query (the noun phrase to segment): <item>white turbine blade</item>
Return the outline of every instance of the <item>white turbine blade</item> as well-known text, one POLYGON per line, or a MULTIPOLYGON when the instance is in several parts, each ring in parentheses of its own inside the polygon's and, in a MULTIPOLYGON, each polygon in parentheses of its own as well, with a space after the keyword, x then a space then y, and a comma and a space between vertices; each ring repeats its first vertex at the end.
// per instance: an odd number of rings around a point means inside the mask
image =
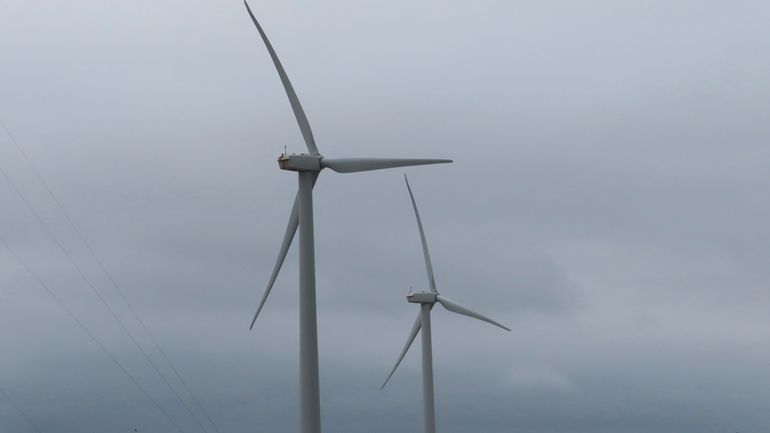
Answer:
POLYGON ((411 159, 389 158, 322 158, 321 163, 322 167, 329 168, 334 171, 340 173, 347 173, 385 169, 399 167, 445 163, 449 163, 453 160, 443 159, 411 159))
POLYGON ((250 16, 256 27, 269 53, 276 68, 290 102, 293 111, 308 149, 311 154, 319 154, 318 150, 315 143, 311 128, 303 109, 288 77, 279 59, 265 33, 252 12, 247 2, 244 0, 244 3, 250 16))
MULTIPOLYGON (((259 305, 254 315, 249 328, 251 330, 268 297, 284 261, 295 234, 298 228, 299 223, 298 204, 298 193, 294 201, 281 247, 272 273, 270 279, 264 292, 259 305)), ((316 173, 313 179, 313 187, 317 180, 318 176, 316 173)))
POLYGON ((420 234, 424 257, 430 288, 434 293, 438 293, 437 291, 434 274, 426 239, 417 206, 407 178, 405 173, 404 176, 415 214, 420 234))
POLYGON ((280 250, 271 276, 262 297, 259 305, 252 319, 249 329, 252 329, 256 320, 268 297, 284 261, 299 224, 298 211, 298 197, 295 197, 295 199, 280 250))
POLYGON ((436 301, 440 303, 443 307, 452 312, 481 320, 511 332, 511 329, 503 325, 498 322, 479 313, 473 311, 453 301, 446 298, 441 295, 436 295, 436 301))
POLYGON ((422 314, 418 313, 417 318, 409 335, 406 343, 397 361, 385 380, 381 388, 382 389, 385 387, 389 380, 395 372, 397 368, 415 339, 421 327, 421 315, 422 314))

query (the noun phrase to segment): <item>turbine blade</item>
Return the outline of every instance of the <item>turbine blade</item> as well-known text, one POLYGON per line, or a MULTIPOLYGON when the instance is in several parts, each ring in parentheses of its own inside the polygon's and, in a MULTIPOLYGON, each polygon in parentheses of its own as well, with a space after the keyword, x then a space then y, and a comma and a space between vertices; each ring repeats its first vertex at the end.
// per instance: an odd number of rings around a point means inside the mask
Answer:
POLYGON ((257 309, 254 315, 249 328, 251 330, 269 295, 287 254, 299 224, 298 211, 298 197, 295 198, 281 247, 272 273, 257 309))
POLYGON ((443 307, 452 312, 474 318, 491 324, 511 332, 511 329, 503 325, 498 322, 479 313, 473 311, 453 301, 446 298, 441 295, 436 295, 436 301, 440 303, 443 307))
POLYGON ((247 2, 244 0, 244 4, 262 39, 269 53, 276 68, 290 102, 293 111, 308 149, 311 154, 319 154, 318 150, 315 143, 311 128, 303 109, 288 77, 279 59, 265 33, 252 12, 247 2))
POLYGON ((443 159, 412 159, 390 158, 322 158, 321 163, 322 167, 329 168, 338 173, 346 173, 366 171, 409 166, 449 163, 453 160, 443 159))
POLYGON ((427 271, 430 289, 435 293, 439 293, 437 291, 433 269, 425 235, 416 203, 416 202, 409 184, 406 174, 404 176, 413 207, 419 230, 423 250, 426 269, 427 271))
MULTIPOLYGON (((268 297, 284 261, 292 242, 294 236, 298 228, 299 223, 298 208, 298 193, 297 193, 292 208, 281 247, 272 273, 270 279, 264 292, 259 305, 254 315, 249 328, 251 330, 268 297)), ((319 175, 316 173, 313 179, 313 187, 319 175)))
POLYGON ((382 389, 385 387, 389 380, 395 372, 417 335, 420 330, 421 326, 421 314, 418 312, 417 318, 410 332, 406 343, 397 361, 385 380, 381 388, 382 389))

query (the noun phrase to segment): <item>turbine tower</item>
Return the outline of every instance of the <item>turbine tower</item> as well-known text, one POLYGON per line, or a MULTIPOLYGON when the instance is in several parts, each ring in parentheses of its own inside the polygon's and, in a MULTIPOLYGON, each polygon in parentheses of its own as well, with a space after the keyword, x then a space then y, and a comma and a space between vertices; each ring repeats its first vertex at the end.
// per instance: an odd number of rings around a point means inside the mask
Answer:
POLYGON ((430 290, 415 293, 411 291, 407 296, 407 302, 420 304, 420 311, 410 332, 406 343, 397 361, 380 388, 384 388, 398 367, 417 335, 421 330, 422 358, 423 413, 424 433, 435 433, 435 406, 434 401, 433 378, 432 346, 430 312, 437 302, 449 311, 484 321, 501 328, 510 331, 507 327, 479 313, 473 311, 439 294, 437 290, 431 261, 421 220, 413 194, 405 174, 406 185, 409 193, 416 218, 422 245, 430 290))
POLYGON ((244 1, 245 6, 265 45, 277 71, 287 95, 309 153, 281 155, 278 160, 280 169, 298 172, 299 185, 282 243, 273 271, 250 326, 252 328, 272 288, 296 232, 299 227, 299 250, 300 274, 299 282, 300 358, 300 433, 320 433, 320 409, 316 307, 315 266, 313 223, 313 188, 322 169, 327 168, 339 173, 348 173, 375 170, 388 168, 453 162, 446 159, 342 158, 326 158, 319 153, 308 121, 286 73, 265 33, 252 12, 248 4, 244 1))

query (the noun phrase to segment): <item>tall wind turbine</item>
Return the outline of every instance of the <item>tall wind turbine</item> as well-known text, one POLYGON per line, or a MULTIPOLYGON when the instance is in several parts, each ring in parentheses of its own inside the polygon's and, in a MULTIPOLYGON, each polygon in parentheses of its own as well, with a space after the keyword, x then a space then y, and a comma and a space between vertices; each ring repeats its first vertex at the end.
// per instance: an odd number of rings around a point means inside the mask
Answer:
POLYGON ((430 290, 415 293, 410 291, 407 297, 407 302, 420 304, 420 311, 409 335, 406 343, 397 361, 380 389, 384 388, 396 370, 419 332, 422 330, 421 342, 422 346, 422 372, 424 429, 425 433, 435 433, 435 412, 433 382, 432 346, 430 313, 435 303, 439 303, 446 309, 452 312, 484 321, 501 328, 510 331, 507 327, 479 313, 473 311, 439 294, 437 290, 431 261, 421 219, 417 207, 411 188, 405 175, 405 179, 416 218, 422 245, 430 290))
POLYGON ((300 433, 320 433, 320 411, 317 326, 316 318, 315 265, 313 223, 313 188, 321 170, 327 168, 339 173, 349 173, 389 168, 453 162, 446 159, 343 158, 326 158, 319 153, 308 121, 287 75, 265 33, 252 12, 248 4, 244 1, 245 6, 267 49, 284 87, 309 153, 281 155, 278 160, 280 169, 298 172, 299 185, 277 260, 265 291, 250 326, 252 328, 272 288, 298 227, 300 234, 299 247, 300 276, 299 280, 300 328, 300 433))

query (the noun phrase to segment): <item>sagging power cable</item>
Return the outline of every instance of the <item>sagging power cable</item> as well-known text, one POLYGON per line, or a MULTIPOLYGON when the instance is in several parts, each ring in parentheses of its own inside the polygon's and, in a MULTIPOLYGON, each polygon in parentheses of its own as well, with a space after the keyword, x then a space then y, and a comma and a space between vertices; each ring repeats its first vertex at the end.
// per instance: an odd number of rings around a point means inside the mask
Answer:
POLYGON ((3 394, 4 396, 11 404, 33 430, 38 433, 43 433, 40 429, 32 420, 28 415, 21 407, 7 392, 4 388, 0 386, 0 394, 3 394))
MULTIPOLYGON (((110 282, 113 288, 127 307, 133 317, 140 325, 191 398, 217 433, 221 433, 212 419, 179 371, 141 317, 127 298, 118 284, 96 253, 90 243, 74 222, 58 198, 5 123, 0 118, 0 124, 35 176, 51 198, 59 211, 84 245, 94 261, 110 282)), ((175 389, 121 320, 87 277, 55 235, 48 225, 24 196, 16 185, 0 166, 0 171, 28 208, 35 216, 83 279, 127 335, 178 400, 192 417, 204 433, 209 433, 199 418, 175 389)))
POLYGON ((17 252, 9 246, 1 236, 0 243, 24 268, 60 307, 78 326, 87 336, 121 371, 134 385, 164 416, 180 433, 186 433, 181 427, 158 402, 147 391, 140 383, 110 351, 106 347, 75 314, 55 293, 48 285, 21 257, 17 252))

